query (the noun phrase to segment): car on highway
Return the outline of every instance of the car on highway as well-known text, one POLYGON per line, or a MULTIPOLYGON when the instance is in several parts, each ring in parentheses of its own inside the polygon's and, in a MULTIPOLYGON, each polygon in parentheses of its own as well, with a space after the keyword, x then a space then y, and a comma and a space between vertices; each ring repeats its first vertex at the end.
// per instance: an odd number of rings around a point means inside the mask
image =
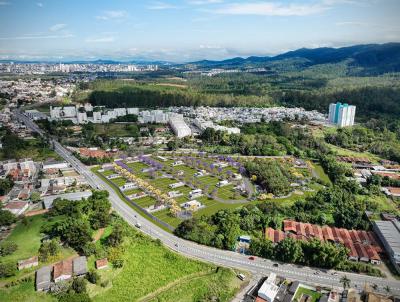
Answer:
POLYGON ((140 223, 136 223, 135 226, 136 227, 140 229, 141 228, 141 224, 140 223))
POLYGON ((253 256, 251 256, 247 259, 251 260, 255 260, 255 257, 253 256))
POLYGON ((280 265, 278 263, 274 263, 273 266, 274 267, 278 267, 280 265))

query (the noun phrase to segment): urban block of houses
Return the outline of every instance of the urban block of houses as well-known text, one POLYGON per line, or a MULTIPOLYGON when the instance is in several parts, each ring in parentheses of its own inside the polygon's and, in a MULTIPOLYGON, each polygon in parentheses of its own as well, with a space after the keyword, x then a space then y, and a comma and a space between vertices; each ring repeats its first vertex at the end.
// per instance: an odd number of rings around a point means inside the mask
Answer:
POLYGON ((343 244, 345 246, 349 249, 349 260, 366 262, 370 262, 373 264, 379 264, 381 261, 379 254, 382 250, 373 232, 369 232, 362 230, 349 230, 341 228, 322 226, 288 220, 283 220, 283 231, 279 230, 275 230, 271 228, 267 228, 265 231, 266 238, 270 240, 274 243, 278 243, 288 237, 298 240, 309 240, 314 238, 319 240, 343 244))
POLYGON ((202 118, 197 118, 193 120, 193 124, 196 126, 202 131, 206 130, 208 128, 215 129, 213 130, 226 132, 229 134, 238 134, 240 133, 240 129, 236 127, 228 127, 215 124, 213 121, 209 120, 205 120, 202 118))
POLYGON ((64 168, 52 168, 44 169, 42 177, 40 180, 41 186, 41 191, 43 195, 50 194, 56 194, 64 191, 69 187, 74 185, 79 186, 87 183, 83 176, 79 175, 73 168, 68 167, 64 168))
POLYGON ((18 161, 12 160, 5 161, 0 164, 0 174, 2 178, 9 176, 16 182, 25 182, 30 181, 35 174, 37 170, 36 164, 33 160, 29 159, 22 159, 18 161))
POLYGON ((35 285, 37 291, 49 291, 53 284, 59 282, 68 280, 75 276, 79 277, 84 276, 87 272, 87 258, 84 256, 79 256, 73 259, 64 260, 57 263, 52 266, 46 266, 41 268, 36 271, 36 276, 35 285))

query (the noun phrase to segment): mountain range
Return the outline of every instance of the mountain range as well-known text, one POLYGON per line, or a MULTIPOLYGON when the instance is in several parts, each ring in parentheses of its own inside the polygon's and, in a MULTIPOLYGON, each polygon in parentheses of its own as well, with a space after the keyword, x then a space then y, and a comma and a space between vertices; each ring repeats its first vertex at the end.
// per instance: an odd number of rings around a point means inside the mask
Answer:
POLYGON ((373 75, 391 72, 400 72, 400 43, 388 43, 384 44, 375 44, 357 45, 339 48, 330 48, 326 47, 313 49, 303 48, 274 56, 267 56, 263 57, 251 56, 247 58, 237 57, 220 61, 203 60, 189 63, 197 68, 230 68, 234 69, 263 67, 267 69, 277 67, 286 70, 303 70, 317 65, 334 64, 341 64, 347 67, 350 73, 362 75, 373 75))

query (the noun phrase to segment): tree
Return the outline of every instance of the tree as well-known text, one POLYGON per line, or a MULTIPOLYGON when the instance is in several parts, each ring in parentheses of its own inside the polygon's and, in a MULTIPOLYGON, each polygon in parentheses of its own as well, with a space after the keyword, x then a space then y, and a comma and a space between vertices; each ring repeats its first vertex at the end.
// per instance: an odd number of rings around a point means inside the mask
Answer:
POLYGON ((350 287, 351 280, 345 275, 340 278, 340 283, 342 284, 344 289, 345 289, 349 287, 350 287))
POLYGON ((40 193, 36 192, 33 192, 30 197, 31 201, 34 203, 38 202, 38 200, 39 202, 41 198, 40 193))
POLYGON ((271 241, 263 239, 259 240, 260 239, 253 239, 250 244, 249 251, 252 255, 254 255, 265 258, 272 259, 274 256, 274 247, 271 241))
POLYGON ((39 260, 43 262, 46 262, 52 256, 57 256, 60 251, 60 242, 56 239, 51 239, 53 240, 41 242, 42 243, 39 249, 39 260))
POLYGON ((0 226, 8 226, 16 222, 16 217, 14 214, 7 210, 4 210, 0 209, 0 226))
POLYGON ((276 257, 280 260, 284 262, 288 262, 292 263, 299 262, 303 259, 303 252, 299 242, 289 237, 288 237, 276 244, 275 250, 274 252, 276 257))
POLYGON ((108 237, 107 240, 107 244, 114 247, 118 246, 122 243, 124 234, 122 226, 120 224, 116 224, 113 228, 112 232, 111 233, 108 237))
POLYGON ((14 181, 12 180, 10 176, 8 176, 4 179, 0 179, 0 195, 3 195, 1 196, 8 194, 14 185, 14 181))
POLYGON ((70 246, 78 251, 82 251, 85 245, 92 240, 91 233, 89 225, 86 221, 69 218, 65 220, 55 224, 53 230, 55 233, 54 235, 58 236, 70 246))

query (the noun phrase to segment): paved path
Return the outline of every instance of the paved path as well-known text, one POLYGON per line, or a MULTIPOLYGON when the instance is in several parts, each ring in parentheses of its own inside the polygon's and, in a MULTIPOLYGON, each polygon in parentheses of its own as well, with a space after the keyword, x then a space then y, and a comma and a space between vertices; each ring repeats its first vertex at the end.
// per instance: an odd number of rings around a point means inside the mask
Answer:
MULTIPOLYGON (((212 263, 217 265, 245 270, 257 275, 267 275, 272 272, 292 280, 297 280, 319 286, 341 289, 340 277, 347 276, 351 281, 351 286, 359 289, 363 288, 366 284, 376 284, 378 287, 376 291, 385 292, 384 287, 389 286, 392 294, 400 295, 400 281, 394 281, 382 278, 352 273, 336 271, 326 271, 305 266, 288 264, 280 264, 278 267, 274 266, 274 262, 267 259, 255 257, 255 260, 249 260, 247 256, 231 251, 222 250, 211 247, 200 245, 196 243, 179 238, 165 231, 140 215, 123 201, 119 197, 109 184, 104 181, 93 173, 67 150, 56 141, 52 141, 55 147, 55 151, 68 162, 82 175, 93 188, 107 190, 109 193, 109 199, 115 211, 133 227, 136 223, 140 223, 142 232, 154 238, 161 240, 165 246, 185 256, 195 259, 212 263)), ((36 126, 32 121, 17 111, 17 116, 21 120, 31 129, 43 135, 43 131, 36 126)))

